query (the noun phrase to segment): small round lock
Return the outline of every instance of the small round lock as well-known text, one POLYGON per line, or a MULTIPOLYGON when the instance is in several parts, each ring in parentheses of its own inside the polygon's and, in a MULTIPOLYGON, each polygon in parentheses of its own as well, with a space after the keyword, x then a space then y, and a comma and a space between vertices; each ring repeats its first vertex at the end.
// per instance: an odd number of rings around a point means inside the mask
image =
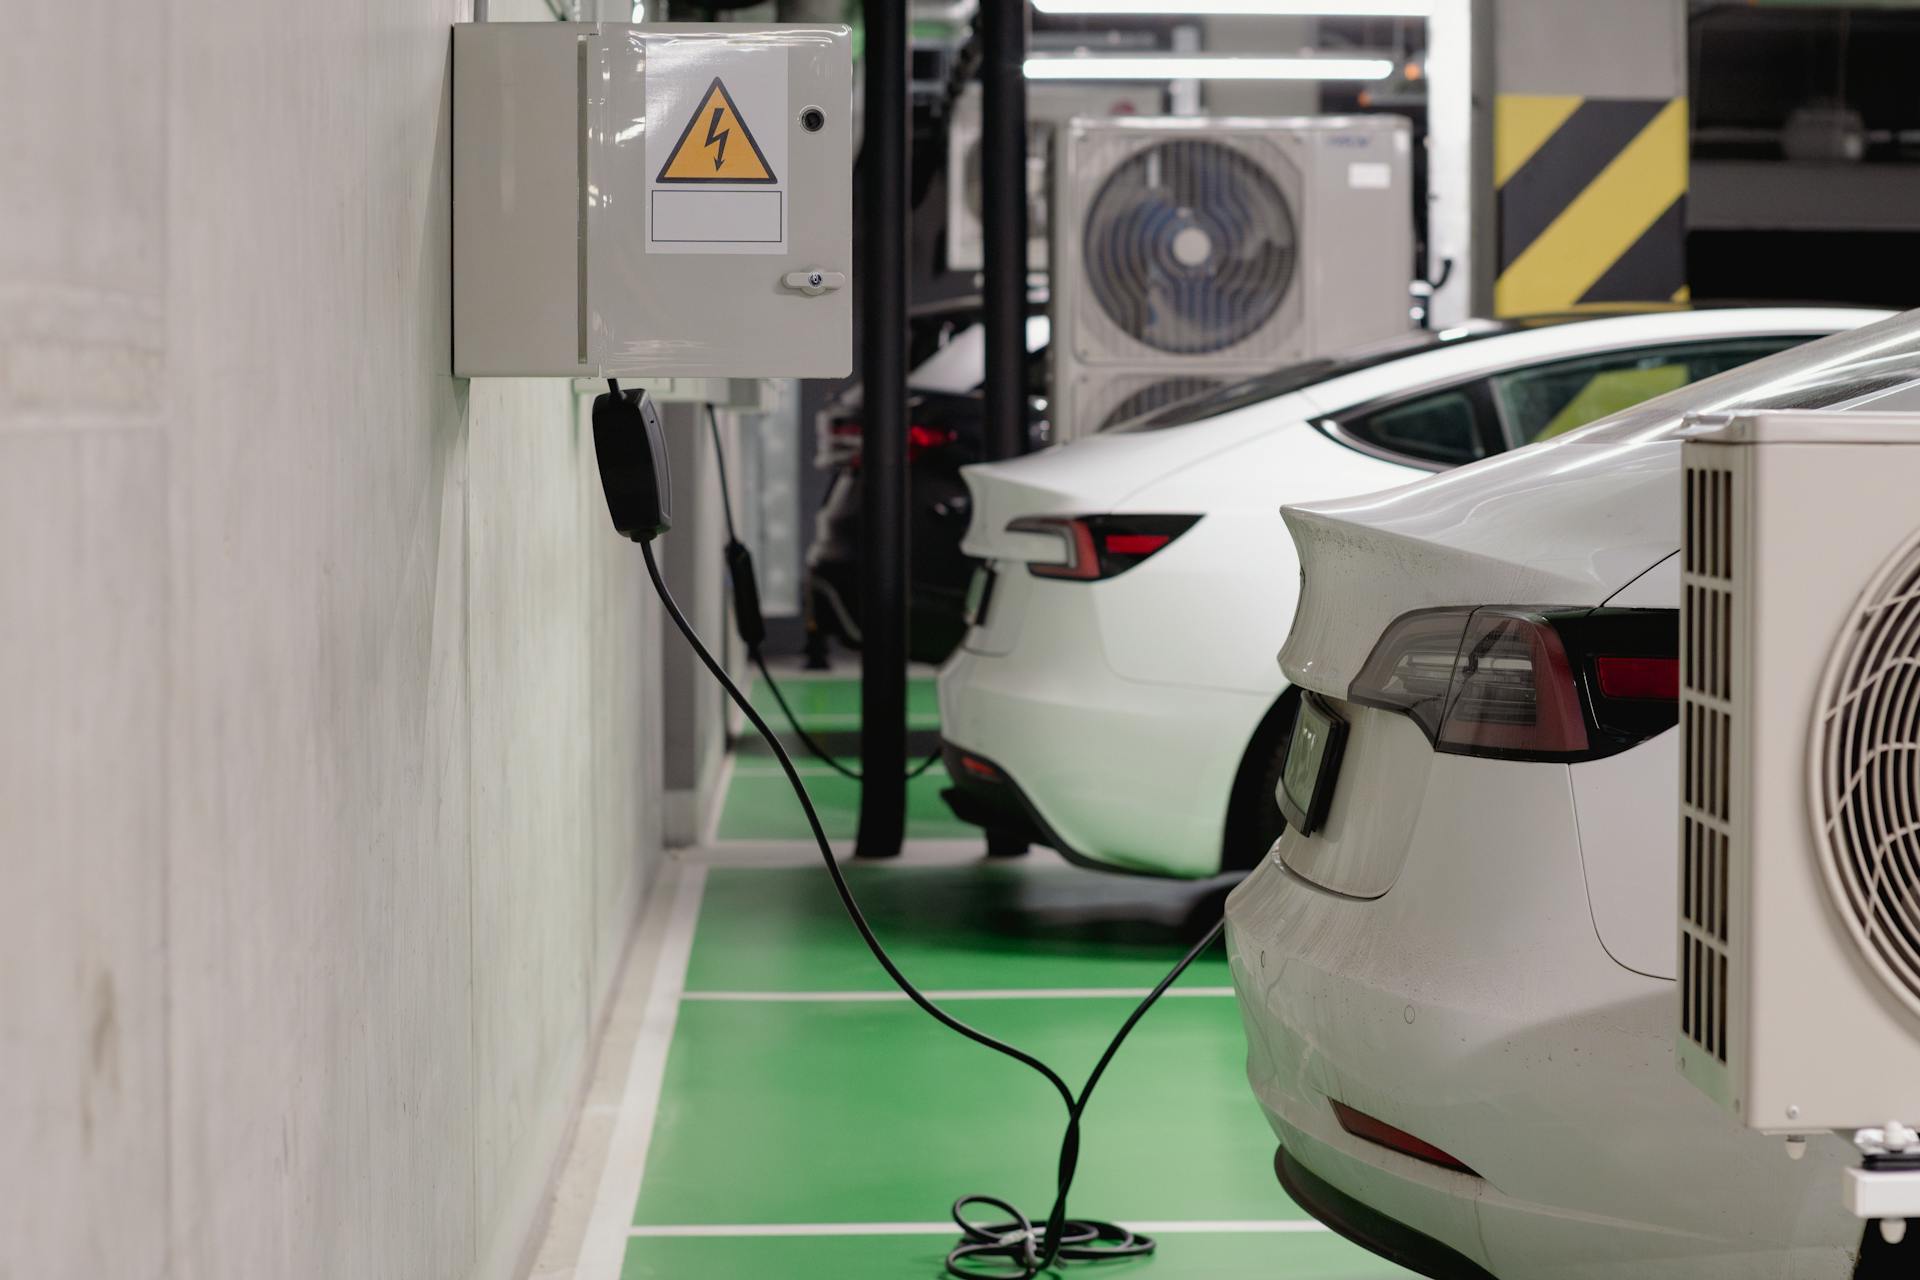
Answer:
POLYGON ((815 288, 821 287, 824 281, 822 274, 817 271, 808 274, 807 281, 809 286, 815 288))
POLYGON ((810 133, 818 133, 824 126, 826 118, 823 110, 816 106, 810 106, 803 109, 800 115, 800 122, 803 128, 810 133))

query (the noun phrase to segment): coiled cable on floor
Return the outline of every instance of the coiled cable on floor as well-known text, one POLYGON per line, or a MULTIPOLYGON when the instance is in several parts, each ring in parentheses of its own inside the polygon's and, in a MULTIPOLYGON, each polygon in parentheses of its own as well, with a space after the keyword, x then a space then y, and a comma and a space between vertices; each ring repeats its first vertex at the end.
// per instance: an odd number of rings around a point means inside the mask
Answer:
POLYGON ((984 1194, 961 1197, 952 1211, 963 1237, 946 1258, 946 1271, 962 1280, 1031 1280, 1058 1261, 1136 1257, 1152 1253, 1157 1242, 1110 1223, 1066 1218, 1067 1203, 1079 1156, 1081 1119, 1095 1088, 1132 1029, 1193 962, 1222 935, 1224 920, 1215 923, 1135 1008, 1112 1037, 1078 1094, 1051 1068, 1036 1057, 967 1024, 934 1003, 911 982, 892 960, 863 914, 838 863, 804 782, 779 738, 695 632, 668 590, 649 542, 640 543, 648 574, 666 612, 704 665, 773 751, 805 814, 814 839, 844 909, 873 957, 903 994, 935 1020, 969 1040, 1026 1066, 1048 1081, 1065 1105, 1067 1118, 1056 1169, 1056 1196, 1044 1224, 1039 1226, 1006 1201, 984 1194), (966 1211, 981 1205, 1004 1213, 1006 1221, 975 1223, 966 1211))
MULTIPOLYGON (((768 686, 791 729, 809 753, 841 775, 858 783, 863 775, 834 757, 802 724, 768 666, 763 651, 765 632, 751 552, 739 539, 731 503, 726 458, 713 403, 704 404, 715 458, 728 541, 724 554, 733 591, 736 630, 753 663, 768 686)), ((904 775, 909 782, 926 773, 942 756, 937 748, 904 775)))

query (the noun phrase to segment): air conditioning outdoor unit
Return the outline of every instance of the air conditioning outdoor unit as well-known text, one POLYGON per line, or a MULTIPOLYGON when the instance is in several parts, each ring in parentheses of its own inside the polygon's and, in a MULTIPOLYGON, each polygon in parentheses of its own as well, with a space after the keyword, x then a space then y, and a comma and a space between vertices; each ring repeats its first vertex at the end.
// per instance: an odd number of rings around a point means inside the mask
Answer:
MULTIPOLYGON (((1788 1136, 1920 1120, 1920 501, 1920 414, 1770 412, 1700 420, 1683 445, 1681 900, 1677 1059, 1682 1074, 1750 1128, 1788 1136)), ((1864 1192, 1854 1169, 1847 1196, 1862 1216, 1887 1216, 1864 1192)))
POLYGON ((1279 119, 1195 118, 1074 119, 1057 134, 1054 151, 1051 380, 1055 439, 1068 442, 1216 386, 1406 331, 1414 254, 1410 129, 1398 116, 1279 119))
MULTIPOLYGON (((1055 128, 1076 116, 1156 116, 1164 109, 1164 91, 1159 88, 1028 84, 1027 93, 1028 141, 1027 160, 1028 270, 1046 271, 1048 263, 1048 151, 1055 128)), ((956 101, 948 135, 946 260, 949 270, 978 271, 984 268, 981 171, 982 90, 977 82, 968 84, 956 101)))

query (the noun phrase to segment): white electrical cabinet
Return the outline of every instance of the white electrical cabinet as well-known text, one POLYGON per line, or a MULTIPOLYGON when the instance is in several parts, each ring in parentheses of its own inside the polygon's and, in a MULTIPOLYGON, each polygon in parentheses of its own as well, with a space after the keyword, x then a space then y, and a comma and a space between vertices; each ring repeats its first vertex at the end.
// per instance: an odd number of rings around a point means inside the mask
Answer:
POLYGON ((851 63, 849 30, 837 25, 550 23, 456 25, 453 76, 454 371, 457 376, 677 377, 841 377, 851 366, 851 63))

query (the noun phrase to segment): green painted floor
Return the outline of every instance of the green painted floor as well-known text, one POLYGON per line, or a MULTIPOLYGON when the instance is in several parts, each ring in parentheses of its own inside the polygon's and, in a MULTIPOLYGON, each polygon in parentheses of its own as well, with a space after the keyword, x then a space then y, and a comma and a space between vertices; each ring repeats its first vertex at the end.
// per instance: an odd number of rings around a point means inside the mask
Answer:
MULTIPOLYGON (((936 1280, 953 1235, 941 1225, 955 1196, 976 1191, 1008 1196, 1037 1216, 1046 1209, 1063 1110, 1054 1094, 1033 1074, 942 1029, 892 991, 843 917, 826 877, 816 866, 694 866, 700 899, 624 1258, 623 1280, 936 1280)), ((1063 1276, 1379 1280, 1409 1276, 1314 1225, 1279 1189, 1272 1174, 1273 1139, 1243 1080, 1244 1043, 1222 956, 1205 956, 1136 1030, 1088 1110, 1074 1211, 1166 1227, 1154 1259, 1065 1267, 1063 1276)), ((1217 901, 1218 887, 1103 875, 1045 859, 956 865, 915 860, 912 849, 898 864, 850 867, 850 877, 877 931, 905 970, 961 1017, 1039 1054, 1077 1084, 1142 989, 1158 980, 1217 901)), ((742 803, 738 771, 726 811, 772 829, 783 815, 767 795, 742 803)), ((798 835, 789 818, 776 839, 798 835)))
MULTIPOLYGON (((808 838, 807 828, 780 766, 756 739, 743 741, 715 833, 720 841, 754 841, 808 838)), ((850 766, 858 768, 859 680, 857 676, 796 676, 779 678, 789 704, 806 728, 850 766)), ((786 739, 790 752, 801 769, 830 838, 851 840, 856 835, 860 785, 812 759, 787 735, 785 717, 763 682, 756 678, 750 692, 754 705, 786 739)), ((970 838, 978 830, 956 819, 939 796, 949 784, 944 766, 937 764, 908 784, 907 838, 912 839, 970 838)), ((914 677, 908 683, 908 730, 921 756, 933 749, 938 723, 936 691, 932 677, 914 677)))

